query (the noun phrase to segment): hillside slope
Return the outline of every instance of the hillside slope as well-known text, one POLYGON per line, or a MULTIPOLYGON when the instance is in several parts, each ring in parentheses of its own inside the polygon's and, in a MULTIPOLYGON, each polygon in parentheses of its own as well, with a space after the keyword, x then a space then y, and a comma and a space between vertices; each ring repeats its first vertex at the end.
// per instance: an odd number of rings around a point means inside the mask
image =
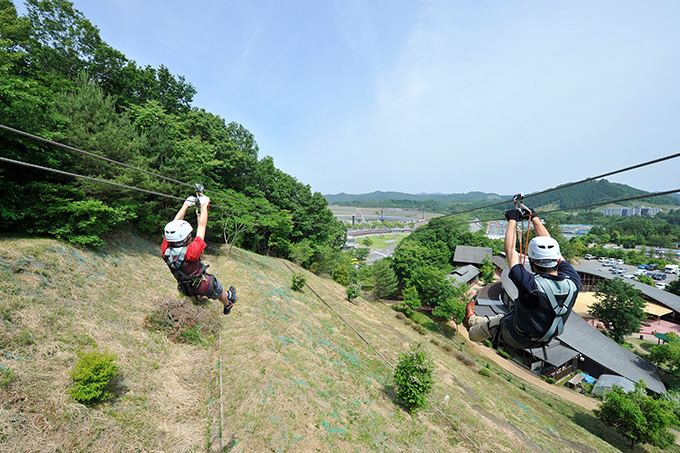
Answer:
POLYGON ((229 317, 222 316, 216 302, 197 308, 221 322, 220 334, 200 345, 171 342, 164 334, 144 327, 144 320, 158 304, 177 299, 174 281, 157 254, 157 245, 132 236, 119 237, 97 253, 50 240, 5 239, 0 244, 0 362, 1 370, 0 451, 219 451, 222 440, 231 451, 516 451, 616 451, 598 436, 611 436, 589 413, 511 375, 476 354, 457 334, 417 333, 385 305, 360 299, 356 305, 346 302, 343 287, 298 268, 325 303, 306 287, 301 294, 290 289, 293 264, 235 249, 228 258, 224 246, 207 252, 205 260, 225 285, 237 285, 239 301, 229 317), (431 395, 431 407, 412 416, 393 403, 392 367, 413 342, 423 342, 436 363, 435 387, 431 395), (80 351, 97 348, 115 352, 120 369, 115 399, 90 407, 73 402, 68 395, 69 373, 80 351), (490 368, 490 378, 478 374, 482 367, 490 368))

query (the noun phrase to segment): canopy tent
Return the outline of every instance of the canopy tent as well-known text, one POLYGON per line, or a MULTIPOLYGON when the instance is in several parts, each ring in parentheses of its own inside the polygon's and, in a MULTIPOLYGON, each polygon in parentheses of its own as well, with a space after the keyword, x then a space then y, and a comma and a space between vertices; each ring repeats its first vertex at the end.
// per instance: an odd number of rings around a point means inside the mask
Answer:
MULTIPOLYGON (((594 292, 579 292, 578 296, 573 308, 573 311, 584 317, 588 317, 590 316, 588 312, 591 305, 598 301, 594 292)), ((643 311, 647 314, 658 318, 659 317, 672 313, 673 310, 656 304, 646 303, 643 311)))

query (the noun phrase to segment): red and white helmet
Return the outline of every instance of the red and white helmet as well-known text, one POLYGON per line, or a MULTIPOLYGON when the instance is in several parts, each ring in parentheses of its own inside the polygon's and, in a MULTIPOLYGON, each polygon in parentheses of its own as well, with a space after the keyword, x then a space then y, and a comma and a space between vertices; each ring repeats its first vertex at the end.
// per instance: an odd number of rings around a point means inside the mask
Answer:
POLYGON ((551 268, 557 266, 561 256, 560 248, 558 242, 553 238, 549 236, 536 236, 529 243, 527 252, 529 259, 535 263, 538 266, 545 268, 551 268))
POLYGON ((187 238, 193 229, 190 223, 184 220, 173 220, 166 225, 164 229, 164 234, 167 241, 172 243, 181 242, 187 238))

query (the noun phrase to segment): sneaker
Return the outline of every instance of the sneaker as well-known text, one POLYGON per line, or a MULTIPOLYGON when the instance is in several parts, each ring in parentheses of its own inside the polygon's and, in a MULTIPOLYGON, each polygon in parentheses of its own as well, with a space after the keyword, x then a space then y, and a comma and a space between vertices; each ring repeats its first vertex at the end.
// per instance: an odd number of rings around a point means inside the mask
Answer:
POLYGON ((473 298, 466 306, 466 313, 465 317, 463 321, 464 326, 469 329, 470 327, 469 322, 469 318, 475 315, 475 301, 473 298))
POLYGON ((230 305, 225 305, 223 309, 223 314, 225 315, 229 315, 233 306, 233 303, 228 304, 230 305))
POLYGON ((234 286, 230 286, 229 290, 231 297, 230 295, 229 299, 232 303, 233 304, 237 302, 236 289, 234 286))

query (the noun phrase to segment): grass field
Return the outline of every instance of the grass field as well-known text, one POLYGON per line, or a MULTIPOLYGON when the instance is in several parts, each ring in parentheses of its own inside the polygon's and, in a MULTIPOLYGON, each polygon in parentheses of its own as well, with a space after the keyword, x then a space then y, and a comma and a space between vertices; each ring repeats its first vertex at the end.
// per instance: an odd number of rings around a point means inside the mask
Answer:
MULTIPOLYGON (((375 235, 364 236, 369 238, 372 242, 371 249, 383 249, 391 245, 395 245, 402 241, 409 234, 391 234, 375 235)), ((361 243, 364 237, 356 238, 357 243, 361 243)))
POLYGON ((224 246, 210 249, 204 258, 225 286, 236 285, 240 299, 230 316, 223 317, 216 301, 194 307, 219 322, 216 334, 198 333, 199 341, 187 343, 172 342, 165 332, 150 329, 144 319, 169 302, 192 303, 178 298, 174 280, 158 255, 158 245, 132 236, 121 236, 99 251, 86 250, 52 240, 2 240, 0 250, 0 451, 223 451, 259 452, 264 451, 489 451, 500 452, 569 451, 656 451, 630 448, 625 441, 584 410, 514 376, 476 354, 452 328, 437 333, 398 318, 393 310, 380 303, 358 299, 356 304, 346 302, 345 288, 286 262, 236 249, 227 259, 224 246), (391 376, 400 356, 415 342, 422 342, 435 363, 435 384, 427 408, 411 415, 395 403, 391 376), (113 387, 116 398, 90 407, 75 402, 69 397, 70 373, 79 351, 105 349, 116 354, 120 370, 113 387), (308 288, 299 293, 290 289, 293 271, 303 274, 321 299, 308 288), (489 371, 489 377, 479 375, 482 368, 489 371))

